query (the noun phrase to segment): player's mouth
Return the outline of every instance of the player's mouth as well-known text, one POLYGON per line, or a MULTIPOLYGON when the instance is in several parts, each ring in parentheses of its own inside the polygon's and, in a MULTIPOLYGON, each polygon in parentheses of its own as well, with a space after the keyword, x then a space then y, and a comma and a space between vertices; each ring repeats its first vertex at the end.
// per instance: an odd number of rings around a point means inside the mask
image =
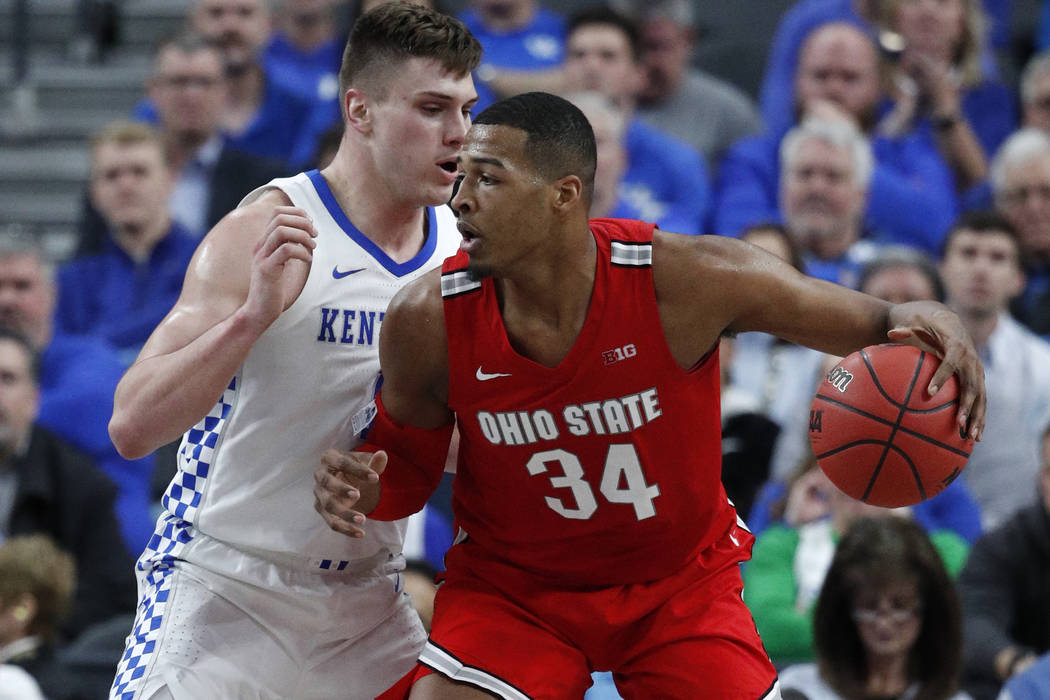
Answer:
POLYGON ((476 249, 480 241, 479 234, 477 230, 465 222, 461 218, 457 223, 457 227, 460 232, 463 239, 459 249, 469 254, 476 249))
POLYGON ((435 164, 444 172, 443 178, 450 184, 454 183, 458 174, 458 169, 456 157, 451 158, 439 161, 435 164))

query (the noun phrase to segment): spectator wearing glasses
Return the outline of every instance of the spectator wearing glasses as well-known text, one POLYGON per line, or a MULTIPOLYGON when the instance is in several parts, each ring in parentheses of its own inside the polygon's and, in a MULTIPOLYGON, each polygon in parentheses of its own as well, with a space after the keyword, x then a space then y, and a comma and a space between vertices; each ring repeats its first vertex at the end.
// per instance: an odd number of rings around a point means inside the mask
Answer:
POLYGON ((903 518, 860 518, 842 537, 818 598, 814 616, 815 663, 795 665, 781 671, 780 680, 785 699, 793 690, 809 700, 834 700, 858 698, 896 698, 969 700, 968 694, 956 692, 961 660, 962 626, 957 593, 939 555, 920 526, 903 518))

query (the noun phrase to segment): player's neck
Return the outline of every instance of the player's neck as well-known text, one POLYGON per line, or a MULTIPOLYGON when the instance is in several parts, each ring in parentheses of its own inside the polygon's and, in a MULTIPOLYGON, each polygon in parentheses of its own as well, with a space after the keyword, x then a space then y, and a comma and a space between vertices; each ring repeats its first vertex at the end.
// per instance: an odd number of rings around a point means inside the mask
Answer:
POLYGON ((582 234, 551 239, 564 241, 565 246, 558 246, 541 256, 534 254, 505 272, 501 271, 495 280, 505 327, 512 344, 519 353, 543 365, 556 366, 570 351, 581 331, 588 315, 594 285, 597 249, 589 230, 583 228, 587 241, 581 241, 582 234))
POLYGON ((415 203, 399 201, 389 196, 379 178, 363 177, 359 169, 342 167, 338 156, 322 173, 340 207, 357 229, 375 243, 390 257, 397 262, 406 262, 418 253, 424 241, 425 208, 415 203))

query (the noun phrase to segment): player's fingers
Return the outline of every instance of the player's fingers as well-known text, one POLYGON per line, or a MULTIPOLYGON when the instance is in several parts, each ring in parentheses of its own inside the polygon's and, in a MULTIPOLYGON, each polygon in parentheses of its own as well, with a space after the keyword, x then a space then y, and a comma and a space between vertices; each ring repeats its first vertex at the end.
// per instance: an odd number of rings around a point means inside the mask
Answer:
POLYGON ((336 450, 329 450, 322 457, 322 463, 341 474, 344 480, 350 483, 356 480, 376 483, 379 479, 379 475, 373 468, 373 461, 381 454, 380 460, 381 468, 385 470, 386 458, 386 453, 381 451, 375 453, 363 452, 343 452, 336 450))
POLYGON ((375 481, 378 481, 380 475, 384 472, 388 462, 388 454, 384 451, 380 450, 374 453, 373 453, 368 465, 371 471, 375 476, 375 481))
POLYGON ((335 478, 329 474, 315 475, 316 483, 314 489, 314 508, 323 518, 330 528, 352 537, 361 537, 365 533, 359 526, 365 522, 364 515, 352 509, 360 496, 356 489, 350 489, 350 494, 346 496, 337 495, 338 491, 333 491, 331 485, 335 478))
POLYGON ((983 435, 986 411, 986 395, 984 383, 983 369, 978 364, 974 371, 975 376, 972 380, 968 381, 965 390, 968 403, 968 423, 959 425, 971 439, 980 440, 983 435))
POLYGON ((273 255, 284 246, 293 245, 312 251, 316 247, 317 241, 306 232, 296 228, 282 227, 271 232, 263 241, 261 246, 256 252, 256 259, 264 260, 273 255))

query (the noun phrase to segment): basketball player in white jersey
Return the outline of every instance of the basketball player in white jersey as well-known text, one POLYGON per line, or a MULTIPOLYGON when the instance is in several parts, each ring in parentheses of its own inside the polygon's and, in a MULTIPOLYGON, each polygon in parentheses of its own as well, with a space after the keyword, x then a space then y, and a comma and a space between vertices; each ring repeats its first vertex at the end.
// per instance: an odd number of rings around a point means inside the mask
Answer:
POLYGON ((378 337, 388 302, 395 292, 454 253, 460 238, 448 207, 456 175, 456 159, 476 96, 470 74, 480 60, 480 47, 461 22, 419 7, 396 2, 362 15, 351 34, 341 70, 345 133, 334 161, 327 168, 275 181, 251 194, 207 235, 192 260, 179 301, 151 337, 117 389, 110 432, 120 452, 129 458, 143 455, 183 434, 177 473, 165 495, 156 533, 137 563, 140 603, 110 698, 374 698, 412 667, 426 637, 401 585, 403 522, 356 531, 351 538, 330 530, 313 508, 313 472, 326 448, 352 449, 371 420, 379 373, 378 337))

